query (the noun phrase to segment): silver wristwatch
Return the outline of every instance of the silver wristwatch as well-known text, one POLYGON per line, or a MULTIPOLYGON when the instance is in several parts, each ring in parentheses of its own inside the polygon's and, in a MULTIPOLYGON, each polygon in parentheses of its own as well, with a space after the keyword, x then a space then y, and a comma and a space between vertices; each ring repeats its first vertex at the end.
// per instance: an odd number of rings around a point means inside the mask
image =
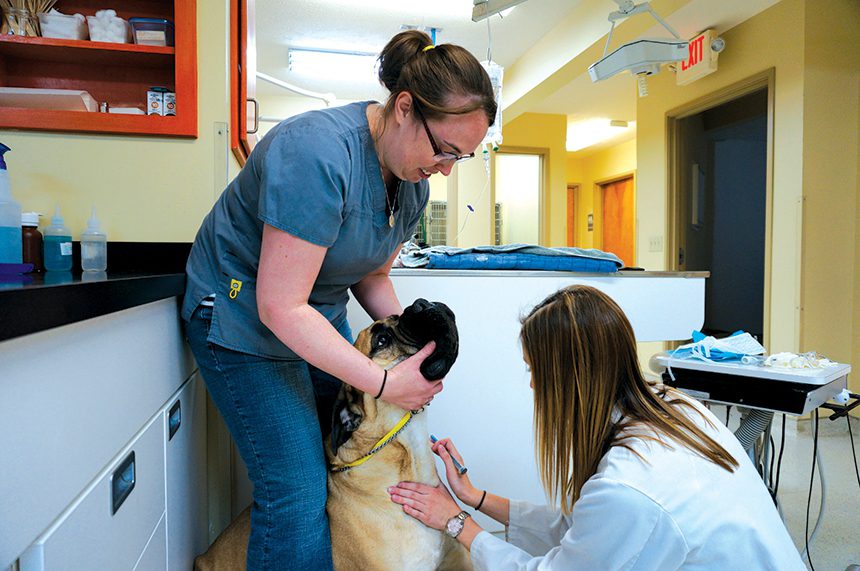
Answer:
POLYGON ((465 511, 461 511, 461 512, 447 521, 445 529, 445 533, 452 538, 457 538, 464 528, 464 523, 467 518, 471 517, 469 513, 465 511))

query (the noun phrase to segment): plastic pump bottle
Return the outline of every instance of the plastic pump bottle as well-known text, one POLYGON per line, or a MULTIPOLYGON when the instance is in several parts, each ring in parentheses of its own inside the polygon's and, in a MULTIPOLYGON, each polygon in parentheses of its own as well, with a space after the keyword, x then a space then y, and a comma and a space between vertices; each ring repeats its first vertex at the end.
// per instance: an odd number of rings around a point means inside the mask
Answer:
POLYGON ((55 213, 51 220, 51 225, 46 228, 44 232, 44 266, 47 271, 70 271, 72 267, 72 242, 70 230, 64 226, 64 221, 61 215, 59 206, 57 206, 55 213))
POLYGON ((9 179, 9 175, 3 155, 11 149, 0 142, 0 264, 22 264, 21 209, 20 204, 14 201, 11 194, 11 187, 9 179))
POLYGON ((81 262, 82 270, 86 272, 102 272, 106 271, 106 234, 100 230, 100 225, 96 215, 96 210, 93 206, 91 217, 88 221, 87 229, 81 234, 81 262))

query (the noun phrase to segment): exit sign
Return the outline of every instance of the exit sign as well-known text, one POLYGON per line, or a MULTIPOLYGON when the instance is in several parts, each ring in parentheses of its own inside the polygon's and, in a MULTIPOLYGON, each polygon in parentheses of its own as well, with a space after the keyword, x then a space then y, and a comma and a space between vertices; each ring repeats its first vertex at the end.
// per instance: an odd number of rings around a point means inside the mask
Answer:
POLYGON ((711 48, 712 41, 718 37, 712 28, 701 33, 689 41, 689 55, 687 60, 676 64, 676 81, 678 85, 685 85, 712 73, 717 70, 718 52, 711 48))

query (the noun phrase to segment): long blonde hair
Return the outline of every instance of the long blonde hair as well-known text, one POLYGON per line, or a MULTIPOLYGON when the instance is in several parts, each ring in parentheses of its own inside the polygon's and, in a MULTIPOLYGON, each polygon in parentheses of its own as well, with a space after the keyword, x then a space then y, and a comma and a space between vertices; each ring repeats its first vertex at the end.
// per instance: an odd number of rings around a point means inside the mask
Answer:
POLYGON ((733 471, 739 464, 723 447, 699 428, 681 408, 698 413, 689 402, 666 389, 655 391, 642 374, 638 361, 633 330, 620 307, 607 295, 592 287, 576 285, 558 291, 536 306, 522 321, 521 338, 524 352, 531 366, 534 389, 536 452, 541 482, 553 502, 559 500, 563 512, 569 515, 585 483, 596 471, 600 460, 612 446, 622 446, 636 453, 626 441, 633 436, 619 434, 626 428, 636 425, 654 431, 638 430, 635 436, 666 444, 657 435, 663 435, 728 471, 733 471), (621 415, 619 423, 613 420, 613 411, 621 415))

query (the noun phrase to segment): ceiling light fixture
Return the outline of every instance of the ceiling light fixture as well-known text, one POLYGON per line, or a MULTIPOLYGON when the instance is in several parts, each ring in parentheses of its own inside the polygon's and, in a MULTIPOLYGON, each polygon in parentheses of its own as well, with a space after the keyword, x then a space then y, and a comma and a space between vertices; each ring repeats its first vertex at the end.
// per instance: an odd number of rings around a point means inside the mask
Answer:
POLYGON ((496 14, 506 11, 502 16, 507 16, 512 8, 526 0, 473 0, 472 22, 478 22, 496 14))
POLYGON ((373 81, 376 77, 375 68, 378 54, 366 52, 331 50, 290 47, 288 51, 288 68, 291 73, 304 76, 343 80, 373 81))
POLYGON ((612 120, 605 118, 593 118, 569 123, 567 131, 566 148, 567 152, 575 152, 608 140, 624 133, 635 126, 635 122, 629 122, 621 120, 612 120))
POLYGON ((687 60, 689 53, 689 43, 681 39, 675 30, 652 9, 649 0, 636 5, 633 0, 613 0, 619 6, 619 10, 610 13, 608 17, 611 25, 602 57, 587 69, 593 82, 604 80, 623 71, 630 71, 637 79, 640 98, 648 95, 646 77, 659 72, 662 64, 687 60), (671 33, 674 38, 640 38, 622 45, 612 52, 608 53, 613 31, 617 21, 642 13, 648 13, 667 30, 671 33))

